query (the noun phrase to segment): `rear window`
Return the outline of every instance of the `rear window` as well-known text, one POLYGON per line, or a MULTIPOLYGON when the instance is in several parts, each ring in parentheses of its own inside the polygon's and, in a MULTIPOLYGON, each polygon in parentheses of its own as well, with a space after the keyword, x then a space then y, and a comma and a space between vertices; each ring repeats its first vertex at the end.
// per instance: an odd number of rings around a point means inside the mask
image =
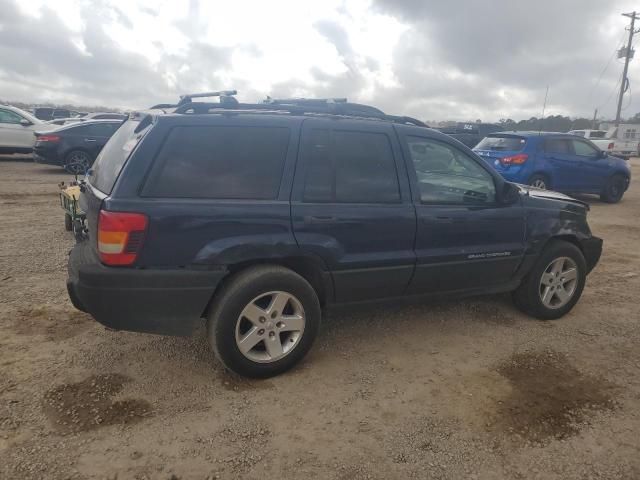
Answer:
POLYGON ((171 198, 250 199, 275 199, 278 195, 289 142, 290 130, 284 127, 204 126, 177 127, 172 130, 156 159, 151 173, 143 191, 144 196, 171 198))
POLYGON ((523 149, 526 143, 525 138, 513 136, 487 136, 473 149, 476 150, 509 151, 518 151, 523 149))
POLYGON ((122 125, 110 139, 100 153, 94 163, 92 168, 89 172, 89 181, 91 185, 106 194, 110 194, 117 178, 123 166, 129 155, 144 133, 134 133, 135 129, 139 126, 139 121, 133 120, 128 120, 122 125))
POLYGON ((590 138, 595 139, 599 139, 606 138, 607 131, 591 131, 590 134, 590 138))

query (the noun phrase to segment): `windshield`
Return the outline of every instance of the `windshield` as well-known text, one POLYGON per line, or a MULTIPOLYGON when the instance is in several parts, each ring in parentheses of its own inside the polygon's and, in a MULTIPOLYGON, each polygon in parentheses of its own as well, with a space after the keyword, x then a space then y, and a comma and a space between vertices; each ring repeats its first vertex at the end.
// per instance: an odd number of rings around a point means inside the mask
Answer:
POLYGON ((487 136, 473 149, 476 150, 509 151, 518 151, 523 149, 526 143, 525 138, 513 136, 487 136))
POLYGON ((107 143, 95 161, 93 167, 89 172, 89 182, 99 190, 106 194, 110 194, 117 178, 129 155, 142 137, 143 133, 135 133, 136 128, 140 122, 136 120, 128 120, 121 125, 116 132, 107 143))

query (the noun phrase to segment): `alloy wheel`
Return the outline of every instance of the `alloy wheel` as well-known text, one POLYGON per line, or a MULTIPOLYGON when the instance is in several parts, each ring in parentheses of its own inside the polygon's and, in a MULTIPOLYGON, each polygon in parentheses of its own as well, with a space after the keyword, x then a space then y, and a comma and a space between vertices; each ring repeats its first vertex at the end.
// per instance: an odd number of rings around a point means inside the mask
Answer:
POLYGON ((64 167, 69 173, 80 175, 85 173, 89 166, 89 158, 87 154, 81 151, 71 152, 67 159, 67 162, 64 167))
POLYGON ((575 293, 578 282, 578 271, 577 266, 574 260, 568 257, 560 257, 553 260, 544 271, 541 277, 539 287, 539 292, 540 298, 544 306, 551 309, 557 309, 563 307, 569 303, 575 293))
POLYGON ((531 186, 541 189, 546 190, 546 184, 543 178, 537 178, 532 182, 531 186))
POLYGON ((249 360, 259 363, 270 363, 278 360, 289 354, 298 344, 302 338, 305 326, 305 313, 301 303, 296 297, 289 293, 281 291, 272 291, 260 295, 247 304, 236 321, 235 337, 236 345, 241 353, 249 360))

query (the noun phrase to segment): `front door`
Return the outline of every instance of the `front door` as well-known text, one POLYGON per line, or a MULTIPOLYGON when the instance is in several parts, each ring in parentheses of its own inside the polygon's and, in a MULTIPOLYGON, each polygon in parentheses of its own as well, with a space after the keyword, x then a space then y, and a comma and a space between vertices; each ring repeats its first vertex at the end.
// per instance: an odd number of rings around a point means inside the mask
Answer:
POLYGON ((606 157, 602 158, 600 150, 588 142, 578 139, 572 140, 574 153, 581 163, 580 170, 575 173, 578 183, 577 190, 588 192, 599 192, 604 185, 604 183, 608 177, 610 159, 609 161, 606 157))
POLYGON ((0 147, 19 148, 32 148, 35 142, 35 138, 31 126, 26 126, 21 124, 23 117, 14 112, 0 108, 0 147))
POLYGON ((404 136, 403 146, 412 183, 417 214, 416 254, 417 258, 416 272, 409 288, 409 293, 422 293, 482 290, 507 284, 513 277, 524 252, 525 221, 523 209, 519 203, 512 205, 502 205, 497 202, 494 178, 480 159, 467 154, 456 146, 441 139, 431 138, 423 134, 404 136))
POLYGON ((405 292, 414 270, 415 256, 413 249, 416 228, 415 211, 410 198, 408 183, 396 135, 391 125, 370 123, 364 130, 361 122, 348 120, 306 119, 304 123, 291 203, 294 233, 299 247, 322 258, 333 278, 337 303, 397 296, 405 292))

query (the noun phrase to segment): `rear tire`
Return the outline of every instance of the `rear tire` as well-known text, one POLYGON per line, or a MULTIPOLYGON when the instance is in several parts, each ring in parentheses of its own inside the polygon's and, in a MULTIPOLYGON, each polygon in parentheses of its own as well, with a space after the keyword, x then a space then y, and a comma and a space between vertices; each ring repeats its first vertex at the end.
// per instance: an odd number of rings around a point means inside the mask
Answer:
POLYGON ((91 165, 92 161, 91 156, 86 152, 82 150, 71 150, 65 157, 63 168, 69 173, 75 175, 83 175, 88 170, 91 165))
POLYGON ((608 203, 618 203, 622 198, 624 194, 626 181, 625 177, 621 175, 614 175, 608 179, 602 192, 600 196, 601 200, 608 203))
POLYGON ((524 312, 536 318, 543 320, 557 319, 569 312, 580 298, 585 284, 587 269, 584 257, 579 248, 569 242, 558 240, 552 240, 545 248, 532 269, 512 295, 515 305, 524 312))
POLYGON ((312 286, 302 277, 289 269, 278 266, 255 266, 234 275, 216 296, 207 323, 208 338, 215 355, 226 368, 242 376, 256 378, 266 378, 280 374, 290 369, 304 357, 311 347, 319 329, 321 318, 320 302, 312 286))
POLYGON ((73 229, 73 223, 71 215, 65 213, 65 230, 68 231, 72 231, 73 229))
POLYGON ((529 182, 528 182, 530 186, 544 190, 550 189, 550 184, 549 180, 545 175, 541 174, 535 174, 530 177, 529 182))

